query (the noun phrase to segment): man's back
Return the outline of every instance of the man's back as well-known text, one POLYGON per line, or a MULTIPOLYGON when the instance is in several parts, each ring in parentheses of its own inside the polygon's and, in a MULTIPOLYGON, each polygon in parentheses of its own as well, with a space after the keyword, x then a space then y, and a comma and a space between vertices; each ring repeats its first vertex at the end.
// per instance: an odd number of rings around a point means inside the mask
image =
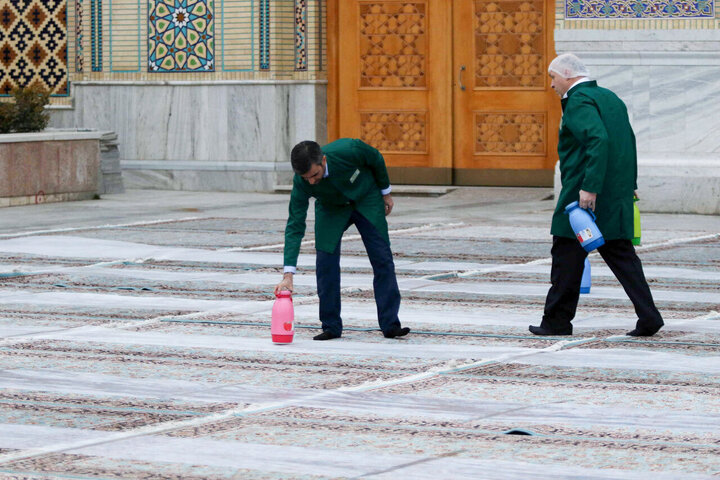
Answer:
POLYGON ((563 212, 566 205, 578 199, 578 192, 582 190, 598 194, 595 209, 598 225, 607 239, 633 237, 632 197, 636 188, 637 160, 634 134, 629 121, 626 105, 612 91, 598 86, 594 80, 573 86, 568 92, 568 97, 563 100, 563 116, 559 138, 558 149, 563 187, 553 219, 552 234, 573 238, 574 234, 563 212))
POLYGON ((581 105, 591 104, 596 110, 607 134, 607 163, 602 190, 604 195, 620 196, 631 195, 634 189, 637 170, 637 158, 634 132, 630 123, 626 105, 615 93, 608 89, 596 85, 580 88, 570 96, 566 108, 567 113, 581 105))

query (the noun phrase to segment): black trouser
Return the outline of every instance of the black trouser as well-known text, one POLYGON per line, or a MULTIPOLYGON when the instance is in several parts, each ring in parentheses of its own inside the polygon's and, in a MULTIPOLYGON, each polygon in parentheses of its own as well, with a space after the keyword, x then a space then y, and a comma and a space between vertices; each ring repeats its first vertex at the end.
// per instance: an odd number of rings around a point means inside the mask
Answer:
MULTIPOLYGON (((547 295, 543 319, 541 326, 552 329, 567 329, 576 313, 585 258, 588 254, 576 239, 554 236, 552 250, 551 287, 547 295)), ((621 284, 634 306, 638 319, 636 327, 652 330, 656 330, 664 324, 661 316, 655 305, 639 259, 630 240, 620 239, 607 241, 598 251, 621 284)))
MULTIPOLYGON (((390 332, 399 327, 400 323, 398 316, 401 298, 396 278, 393 258, 390 246, 386 240, 368 220, 358 212, 354 210, 346 227, 355 224, 360 234, 373 269, 374 278, 373 282, 379 325, 383 332, 390 332)), ((332 254, 316 250, 316 273, 319 301, 319 315, 323 330, 338 336, 342 334, 340 287, 340 257, 341 241, 332 254)))

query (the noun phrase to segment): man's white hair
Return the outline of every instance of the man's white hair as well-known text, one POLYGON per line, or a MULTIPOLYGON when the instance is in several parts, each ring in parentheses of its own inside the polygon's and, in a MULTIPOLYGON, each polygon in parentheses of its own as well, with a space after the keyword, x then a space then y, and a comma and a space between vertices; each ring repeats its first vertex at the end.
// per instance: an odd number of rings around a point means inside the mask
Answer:
POLYGON ((590 75, 589 71, 582 61, 575 55, 571 53, 566 53, 558 56, 553 60, 548 67, 548 72, 554 72, 565 78, 570 78, 581 77, 590 75))

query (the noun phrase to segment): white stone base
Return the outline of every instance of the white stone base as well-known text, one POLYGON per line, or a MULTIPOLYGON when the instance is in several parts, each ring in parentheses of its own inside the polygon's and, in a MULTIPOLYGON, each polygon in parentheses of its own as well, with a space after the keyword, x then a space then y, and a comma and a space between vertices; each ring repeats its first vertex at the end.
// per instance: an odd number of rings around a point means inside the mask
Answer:
POLYGON ((137 189, 159 189, 201 191, 273 191, 275 184, 291 182, 292 174, 289 162, 282 163, 268 162, 194 162, 172 161, 121 161, 123 181, 126 188, 137 189))

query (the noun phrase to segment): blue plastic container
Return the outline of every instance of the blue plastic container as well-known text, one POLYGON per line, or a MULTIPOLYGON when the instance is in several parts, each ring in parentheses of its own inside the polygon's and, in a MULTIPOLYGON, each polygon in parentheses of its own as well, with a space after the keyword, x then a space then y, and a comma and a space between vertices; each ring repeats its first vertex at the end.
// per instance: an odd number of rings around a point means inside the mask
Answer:
POLYGON ((588 258, 586 256, 585 260, 580 289, 580 294, 586 294, 590 293, 591 283, 591 268, 590 263, 588 258))
POLYGON ((567 205, 564 212, 569 215, 570 225, 582 247, 589 252, 603 245, 605 241, 595 222, 596 217, 593 212, 579 207, 578 200, 567 205))

